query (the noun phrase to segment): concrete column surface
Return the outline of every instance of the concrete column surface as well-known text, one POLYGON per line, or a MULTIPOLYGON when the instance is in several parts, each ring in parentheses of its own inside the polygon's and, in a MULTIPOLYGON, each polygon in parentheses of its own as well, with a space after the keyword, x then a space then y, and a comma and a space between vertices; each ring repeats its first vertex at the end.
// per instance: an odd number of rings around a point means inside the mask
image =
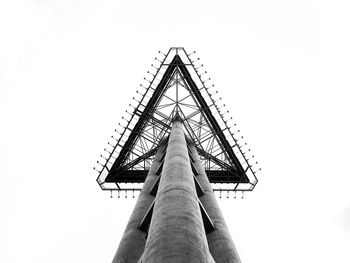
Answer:
POLYGON ((192 156, 194 160, 194 164, 199 174, 196 177, 204 192, 204 194, 200 198, 201 203, 206 210, 213 223, 215 227, 215 230, 208 234, 207 237, 210 252, 214 259, 216 263, 240 263, 241 261, 235 247, 217 202, 209 180, 201 163, 196 149, 193 143, 190 143, 189 146, 192 156))
POLYGON ((136 263, 140 258, 144 250, 145 245, 146 241, 146 234, 138 228, 138 226, 152 203, 155 197, 150 194, 151 189, 159 176, 155 175, 155 174, 160 164, 159 161, 164 153, 162 152, 166 146, 163 142, 159 147, 149 172, 145 180, 144 184, 137 201, 134 209, 124 232, 123 236, 116 253, 112 262, 115 263, 136 263))
POLYGON ((214 262, 210 254, 201 215, 192 172, 191 169, 187 146, 181 122, 175 120, 170 135, 157 195, 156 198, 151 222, 144 252, 139 262, 156 263, 177 262, 179 263, 214 262))

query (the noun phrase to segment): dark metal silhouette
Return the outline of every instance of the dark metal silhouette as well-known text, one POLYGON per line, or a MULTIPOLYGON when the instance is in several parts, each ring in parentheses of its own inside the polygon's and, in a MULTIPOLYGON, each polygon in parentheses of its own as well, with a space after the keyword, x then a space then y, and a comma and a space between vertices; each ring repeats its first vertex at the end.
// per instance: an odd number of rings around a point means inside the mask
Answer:
POLYGON ((195 146, 210 183, 215 184, 214 191, 252 191, 257 183, 256 173, 257 169, 252 170, 255 163, 251 161, 253 157, 242 140, 243 136, 238 136, 239 131, 231 119, 224 116, 229 111, 222 111, 225 105, 221 103, 221 99, 214 90, 214 85, 208 85, 209 79, 203 78, 207 71, 202 71, 202 65, 197 65, 199 59, 191 59, 195 53, 189 54, 182 48, 175 47, 170 49, 166 54, 160 53, 164 58, 155 60, 156 64, 152 65, 153 71, 149 71, 150 79, 145 78, 146 85, 140 84, 141 89, 134 98, 135 105, 130 104, 131 110, 126 111, 127 116, 115 131, 117 135, 113 135, 105 150, 105 154, 101 155, 101 161, 98 161, 99 167, 93 168, 99 172, 97 181, 103 190, 134 191, 140 190, 150 168, 161 141, 169 136, 175 115, 181 119, 185 130, 187 140, 193 142, 195 146))

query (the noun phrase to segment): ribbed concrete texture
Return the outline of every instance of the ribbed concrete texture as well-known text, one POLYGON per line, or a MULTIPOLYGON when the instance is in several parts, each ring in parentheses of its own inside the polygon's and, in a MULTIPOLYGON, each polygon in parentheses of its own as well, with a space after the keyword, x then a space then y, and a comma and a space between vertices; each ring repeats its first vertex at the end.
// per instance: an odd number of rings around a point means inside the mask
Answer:
POLYGON ((150 226, 144 253, 139 262, 146 263, 156 263, 177 262, 179 263, 214 262, 209 250, 204 228, 189 159, 188 150, 182 125, 179 121, 175 121, 171 131, 158 190, 155 202, 152 219, 150 226))
MULTIPOLYGON (((149 194, 153 185, 158 178, 155 174, 159 166, 159 161, 163 154, 163 150, 167 146, 162 143, 159 148, 149 172, 147 176, 143 187, 141 191, 134 209, 128 223, 117 251, 113 259, 113 263, 137 263, 144 250, 145 244, 146 242, 145 233, 138 229, 138 226, 141 221, 155 198, 149 194)), ((118 224, 116 221, 116 227, 118 224)))
POLYGON ((202 204, 206 210, 213 223, 215 227, 215 230, 208 234, 207 237, 210 252, 214 259, 216 263, 239 263, 241 262, 222 215, 210 183, 206 174, 202 166, 196 149, 194 145, 190 142, 189 147, 192 156, 194 160, 194 164, 198 172, 197 179, 203 189, 204 193, 200 198, 202 204))

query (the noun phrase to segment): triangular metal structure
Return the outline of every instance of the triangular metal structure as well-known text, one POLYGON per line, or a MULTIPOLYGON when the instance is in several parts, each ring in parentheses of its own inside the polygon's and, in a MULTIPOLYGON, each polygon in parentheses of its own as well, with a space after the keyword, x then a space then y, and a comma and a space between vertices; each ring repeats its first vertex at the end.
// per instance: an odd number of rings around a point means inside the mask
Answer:
POLYGON ((95 168, 99 173, 97 181, 103 190, 139 190, 146 177, 154 156, 162 140, 166 140, 174 118, 180 118, 183 123, 188 140, 194 143, 201 158, 202 164, 211 183, 218 185, 213 190, 222 191, 249 191, 253 189, 257 181, 251 160, 250 149, 244 149, 245 144, 241 142, 242 136, 236 136, 239 132, 231 118, 224 117, 223 105, 219 105, 221 98, 217 98, 217 92, 213 91, 213 86, 206 85, 210 79, 204 79, 205 71, 201 71, 203 65, 198 65, 198 60, 190 58, 196 53, 187 54, 184 48, 171 48, 166 54, 160 53, 163 57, 162 59, 156 58, 156 64, 152 65, 153 71, 147 73, 151 75, 151 80, 145 79, 146 85, 140 84, 141 91, 137 91, 137 96, 133 98, 135 105, 130 104, 132 110, 126 111, 129 117, 123 119, 125 123, 119 125, 115 131, 117 135, 111 136, 112 140, 105 150, 108 156, 101 155, 102 161, 97 161, 101 168, 95 168))

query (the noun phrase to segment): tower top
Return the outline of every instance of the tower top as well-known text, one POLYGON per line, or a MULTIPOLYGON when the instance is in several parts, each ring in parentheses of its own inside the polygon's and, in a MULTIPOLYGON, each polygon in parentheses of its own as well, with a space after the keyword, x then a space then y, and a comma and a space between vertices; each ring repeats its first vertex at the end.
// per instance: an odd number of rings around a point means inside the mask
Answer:
POLYGON ((202 164, 211 183, 219 186, 213 185, 214 190, 252 191, 258 181, 255 174, 257 170, 251 161, 253 157, 250 151, 242 141, 243 137, 238 135, 239 131, 231 118, 225 116, 230 112, 225 107, 221 98, 215 90, 210 78, 206 77, 207 72, 203 69, 203 65, 198 63, 199 59, 194 57, 196 52, 189 53, 182 47, 171 47, 167 53, 160 52, 154 63, 151 70, 147 72, 148 76, 140 86, 127 113, 127 117, 123 117, 109 143, 98 164, 99 168, 93 168, 99 172, 97 181, 103 190, 139 190, 141 186, 135 187, 135 183, 139 185, 143 183, 158 147, 161 143, 167 140, 173 121, 180 120, 183 124, 188 142, 194 144, 200 156, 202 164))

